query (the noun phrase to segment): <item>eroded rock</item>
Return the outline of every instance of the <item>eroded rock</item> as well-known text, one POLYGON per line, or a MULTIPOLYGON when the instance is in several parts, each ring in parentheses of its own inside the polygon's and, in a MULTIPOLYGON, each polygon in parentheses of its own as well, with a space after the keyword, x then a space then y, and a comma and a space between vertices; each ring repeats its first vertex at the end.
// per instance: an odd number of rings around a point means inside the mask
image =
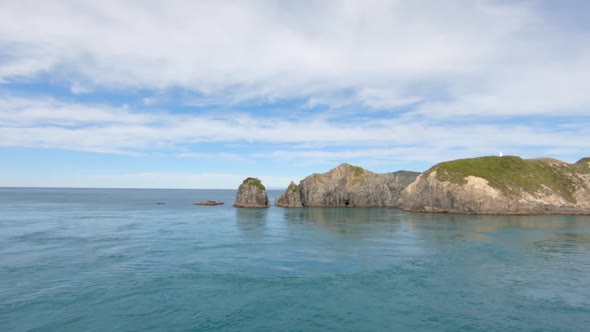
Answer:
POLYGON ((487 157, 473 158, 440 163, 421 175, 403 191, 401 209, 412 211, 484 214, 590 214, 590 168, 587 160, 583 159, 573 165, 553 159, 544 158, 525 160, 518 157, 506 156, 508 157, 487 157))
POLYGON ((405 187, 412 183, 419 173, 403 171, 379 174, 368 171, 360 167, 344 163, 326 173, 311 175, 302 180, 298 186, 292 182, 283 195, 276 199, 276 205, 286 207, 398 207, 400 203, 401 193, 405 187))
POLYGON ((269 208, 269 203, 268 198, 266 190, 264 186, 258 178, 249 177, 243 181, 243 183, 239 186, 235 201, 233 205, 234 207, 243 208, 269 208))

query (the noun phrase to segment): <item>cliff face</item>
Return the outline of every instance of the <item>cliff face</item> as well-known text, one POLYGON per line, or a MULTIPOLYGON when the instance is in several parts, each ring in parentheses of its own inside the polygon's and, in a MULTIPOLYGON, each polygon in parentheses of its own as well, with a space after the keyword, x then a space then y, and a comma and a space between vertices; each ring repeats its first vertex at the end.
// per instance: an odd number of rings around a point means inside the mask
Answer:
POLYGON ((417 211, 461 213, 495 214, 590 214, 590 158, 583 159, 574 164, 569 164, 553 159, 540 159, 524 160, 518 157, 486 157, 458 160, 440 163, 421 175, 403 191, 401 209, 417 211))
POLYGON ((377 174, 349 164, 342 164, 326 173, 311 175, 302 180, 297 187, 293 182, 281 197, 276 200, 276 205, 287 207, 342 207, 346 206, 367 207, 399 207, 402 190, 416 179, 419 173, 402 171, 393 173, 377 174))
POLYGON ((536 159, 524 160, 518 157, 508 156, 504 157, 482 157, 444 162, 434 166, 423 174, 402 171, 393 173, 377 174, 349 164, 343 164, 326 173, 311 175, 302 180, 299 185, 291 183, 283 195, 276 199, 276 205, 286 207, 341 207, 345 206, 370 207, 397 207, 410 211, 486 214, 590 214, 590 158, 584 158, 574 164, 570 164, 554 159, 536 159))
POLYGON ((234 207, 245 208, 269 208, 268 198, 265 187, 264 187, 259 179, 255 178, 246 178, 243 182, 239 187, 237 192, 236 199, 233 205, 234 207))
POLYGON ((284 194, 278 197, 275 201, 275 206, 288 207, 304 207, 301 201, 301 197, 299 187, 292 181, 286 190, 285 190, 284 194))

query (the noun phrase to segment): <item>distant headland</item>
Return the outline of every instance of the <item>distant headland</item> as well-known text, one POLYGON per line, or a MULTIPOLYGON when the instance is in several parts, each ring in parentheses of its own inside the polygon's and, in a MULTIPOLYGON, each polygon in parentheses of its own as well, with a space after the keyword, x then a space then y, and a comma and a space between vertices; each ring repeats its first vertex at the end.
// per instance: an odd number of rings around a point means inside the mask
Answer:
MULTIPOLYGON (((439 163, 423 173, 400 171, 389 173, 375 173, 354 165, 342 164, 325 173, 309 175, 296 185, 293 181, 275 202, 276 206, 291 208, 312 207, 380 207, 397 208, 408 211, 447 213, 515 215, 530 214, 590 214, 590 158, 583 158, 573 164, 550 158, 525 159, 515 156, 488 156, 456 160, 439 163)), ((240 187, 234 207, 268 207, 268 200, 263 184, 257 178, 247 178, 240 187)))

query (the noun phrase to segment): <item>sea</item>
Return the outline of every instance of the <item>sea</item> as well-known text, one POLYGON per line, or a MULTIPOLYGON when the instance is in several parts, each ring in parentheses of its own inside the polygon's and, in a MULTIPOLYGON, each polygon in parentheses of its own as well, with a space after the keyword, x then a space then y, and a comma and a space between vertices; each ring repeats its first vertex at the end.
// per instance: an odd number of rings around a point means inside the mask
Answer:
MULTIPOLYGON (((0 188, 0 331, 590 331, 590 216, 486 216, 412 213, 386 208, 302 208, 234 209, 235 190, 89 189, 0 188), (196 206, 191 203, 206 200, 225 201, 223 206, 196 206)), ((270 190, 271 202, 282 192, 270 190)))

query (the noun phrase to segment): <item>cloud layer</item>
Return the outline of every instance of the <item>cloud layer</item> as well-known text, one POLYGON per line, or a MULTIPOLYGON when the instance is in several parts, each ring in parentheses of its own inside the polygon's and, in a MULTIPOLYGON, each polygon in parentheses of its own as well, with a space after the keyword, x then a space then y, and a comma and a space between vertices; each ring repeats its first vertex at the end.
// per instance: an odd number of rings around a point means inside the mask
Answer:
POLYGON ((586 154, 590 146, 582 137, 590 137, 590 96, 584 88, 590 85, 590 32, 584 2, 572 2, 566 7, 540 1, 421 1, 172 1, 164 3, 147 1, 13 1, 0 3, 0 146, 61 149, 141 156, 158 153, 185 158, 208 159, 217 162, 276 159, 291 162, 304 160, 317 163, 360 160, 375 164, 397 162, 428 162, 504 151, 527 156, 548 155, 573 160, 586 154))
POLYGON ((390 108, 419 100, 455 100, 460 103, 462 113, 474 106, 485 106, 488 111, 507 112, 511 109, 526 113, 546 112, 558 107, 574 112, 580 103, 588 103, 588 96, 577 89, 582 83, 588 83, 590 55, 588 31, 547 24, 547 9, 534 7, 531 2, 469 1, 453 1, 442 4, 438 1, 309 1, 302 2, 234 1, 174 1, 164 4, 143 1, 109 2, 62 1, 52 2, 19 1, 3 3, 0 15, 0 46, 3 51, 0 78, 4 82, 46 74, 71 84, 73 90, 99 89, 154 89, 183 88, 206 95, 224 96, 223 103, 253 99, 266 100, 296 97, 312 98, 331 95, 343 89, 352 90, 355 100, 370 107, 390 108), (545 103, 534 102, 544 96, 545 103))
MULTIPOLYGON (((590 148, 590 141, 581 139, 590 135, 590 126, 581 126, 579 122, 566 122, 556 127, 554 123, 538 122, 533 128, 525 123, 491 124, 459 121, 439 123, 425 117, 403 116, 388 118, 342 121, 337 113, 330 115, 325 114, 309 115, 300 119, 284 119, 281 114, 273 116, 227 112, 221 114, 182 114, 167 112, 135 112, 125 107, 115 108, 103 105, 87 105, 46 99, 0 98, 0 146, 14 146, 58 148, 89 151, 138 155, 156 151, 176 151, 180 157, 214 157, 207 154, 191 151, 193 145, 244 143, 263 146, 264 151, 248 154, 244 157, 296 159, 337 160, 344 158, 384 158, 390 156, 395 160, 426 160, 431 162, 452 157, 494 153, 501 149, 510 148, 523 150, 541 147, 556 150, 564 146, 574 149, 585 150, 590 148)), ((228 159, 239 156, 228 152, 215 155, 217 159, 228 159)))

